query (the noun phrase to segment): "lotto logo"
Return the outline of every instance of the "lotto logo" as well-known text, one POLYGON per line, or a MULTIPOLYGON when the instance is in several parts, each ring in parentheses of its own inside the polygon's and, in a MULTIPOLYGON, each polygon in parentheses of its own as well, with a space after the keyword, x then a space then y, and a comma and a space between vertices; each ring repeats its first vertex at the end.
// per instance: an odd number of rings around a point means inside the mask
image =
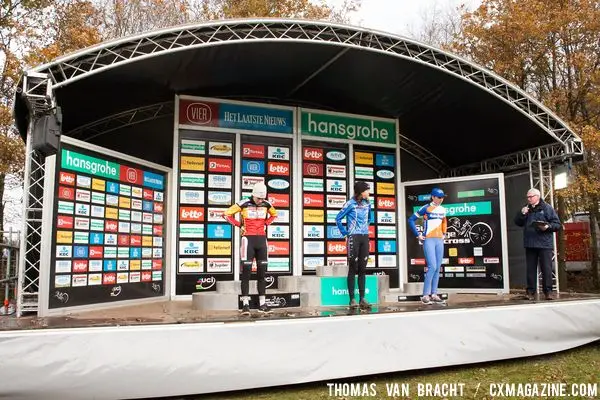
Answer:
POLYGON ((382 209, 395 209, 396 207, 396 203, 395 198, 391 197, 378 197, 377 200, 377 208, 382 209))
POLYGON ((306 147, 303 152, 303 156, 304 160, 308 160, 323 161, 324 152, 323 149, 317 148, 312 148, 306 147))
POLYGON ((274 162, 269 162, 268 165, 268 170, 269 174, 274 175, 287 176, 289 175, 289 171, 290 169, 288 164, 286 163, 274 162))
POLYGON ((180 207, 180 221, 204 221, 204 208, 200 207, 180 207))
POLYGON ((60 172, 59 178, 59 182, 60 184, 69 185, 73 186, 75 183, 76 177, 75 179, 75 174, 63 172, 60 172))

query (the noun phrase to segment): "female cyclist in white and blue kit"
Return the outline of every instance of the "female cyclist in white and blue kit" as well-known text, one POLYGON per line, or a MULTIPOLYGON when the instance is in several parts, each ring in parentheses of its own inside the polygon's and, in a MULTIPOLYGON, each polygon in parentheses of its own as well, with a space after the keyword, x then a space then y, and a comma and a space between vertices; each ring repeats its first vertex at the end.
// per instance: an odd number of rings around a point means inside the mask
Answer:
POLYGON ((426 261, 423 295, 421 299, 424 304, 439 303, 445 303, 437 294, 440 270, 443 258, 444 246, 444 239, 447 228, 446 209, 441 205, 446 195, 440 188, 433 188, 431 194, 431 203, 425 205, 408 218, 408 222, 411 229, 415 235, 423 244, 424 253, 426 261), (423 218, 422 233, 417 229, 415 222, 419 218, 423 218))

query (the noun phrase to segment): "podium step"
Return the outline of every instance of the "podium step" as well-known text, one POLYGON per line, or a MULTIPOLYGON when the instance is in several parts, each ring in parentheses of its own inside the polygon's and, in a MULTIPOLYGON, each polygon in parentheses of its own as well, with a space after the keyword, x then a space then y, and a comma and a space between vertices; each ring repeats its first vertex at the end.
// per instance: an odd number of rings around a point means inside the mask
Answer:
MULTIPOLYGON (((218 311, 237 310, 241 308, 241 293, 221 293, 217 291, 213 292, 192 293, 192 309, 202 311, 218 311)), ((279 289, 266 290, 266 301, 269 306, 273 308, 288 308, 304 306, 307 301, 308 297, 298 292, 290 292, 279 289)), ((255 309, 258 305, 258 292, 250 290, 250 304, 255 306, 255 309)))

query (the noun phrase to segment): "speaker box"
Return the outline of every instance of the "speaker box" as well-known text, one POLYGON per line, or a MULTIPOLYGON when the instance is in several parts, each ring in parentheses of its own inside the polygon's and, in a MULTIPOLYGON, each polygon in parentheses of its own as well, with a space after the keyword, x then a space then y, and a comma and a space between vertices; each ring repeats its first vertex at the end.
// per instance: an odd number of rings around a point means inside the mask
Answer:
POLYGON ((35 121, 32 136, 32 148, 45 156, 45 157, 56 154, 58 150, 60 141, 61 129, 56 116, 52 114, 53 115, 44 115, 35 121))

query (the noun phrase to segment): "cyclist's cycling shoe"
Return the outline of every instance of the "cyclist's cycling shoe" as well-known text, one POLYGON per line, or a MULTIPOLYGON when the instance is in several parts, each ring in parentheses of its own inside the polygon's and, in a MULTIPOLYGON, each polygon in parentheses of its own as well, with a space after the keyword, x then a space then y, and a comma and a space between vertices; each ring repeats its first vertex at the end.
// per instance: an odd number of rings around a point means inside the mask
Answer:
POLYGON ((265 305, 267 304, 263 304, 258 308, 258 312, 263 313, 272 313, 272 311, 269 306, 265 305))

